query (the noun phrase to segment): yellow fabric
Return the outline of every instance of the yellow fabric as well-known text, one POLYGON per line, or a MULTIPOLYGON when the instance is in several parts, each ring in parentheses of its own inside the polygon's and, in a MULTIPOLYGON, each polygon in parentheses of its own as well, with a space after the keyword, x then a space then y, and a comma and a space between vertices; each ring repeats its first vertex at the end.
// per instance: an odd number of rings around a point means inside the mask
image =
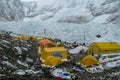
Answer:
POLYGON ((56 47, 64 47, 64 44, 60 43, 61 44, 56 44, 56 47))
POLYGON ((65 51, 65 48, 63 47, 54 47, 52 48, 45 48, 43 49, 47 52, 51 52, 56 51, 54 52, 59 51, 65 51))
POLYGON ((120 50, 120 45, 119 45, 115 42, 95 42, 95 43, 100 49, 101 50, 120 50))
POLYGON ((20 39, 23 40, 28 40, 32 37, 28 36, 21 36, 20 39))
POLYGON ((87 55, 89 56, 84 57, 81 61, 82 64, 88 66, 92 65, 93 64, 97 64, 98 63, 97 59, 93 56, 91 55, 87 55))
POLYGON ((17 36, 13 36, 12 39, 15 40, 19 40, 21 38, 17 36))
POLYGON ((99 54, 99 55, 107 53, 107 54, 110 53, 119 53, 120 51, 120 45, 115 42, 93 42, 89 47, 89 51, 88 49, 89 53, 94 54, 99 54))
POLYGON ((38 41, 40 41, 44 39, 45 38, 39 37, 34 37, 33 40, 37 42, 38 41))
POLYGON ((49 48, 43 48, 43 50, 41 52, 41 58, 45 60, 47 57, 52 56, 53 56, 53 54, 57 53, 61 53, 62 55, 63 56, 59 58, 63 59, 67 59, 67 50, 63 47, 51 47, 49 48))
POLYGON ((46 58, 44 64, 50 66, 56 66, 62 63, 61 58, 52 56, 50 56, 46 58))

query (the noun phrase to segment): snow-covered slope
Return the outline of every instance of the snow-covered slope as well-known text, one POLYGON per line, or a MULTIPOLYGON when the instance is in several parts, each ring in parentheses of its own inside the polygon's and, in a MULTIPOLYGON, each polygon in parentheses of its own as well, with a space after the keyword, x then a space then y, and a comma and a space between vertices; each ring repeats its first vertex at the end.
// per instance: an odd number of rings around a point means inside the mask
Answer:
POLYGON ((20 0, 0 0, 0 21, 6 21, 4 20, 8 21, 15 20, 19 20, 23 18, 24 17, 24 13, 23 6, 20 0))
POLYGON ((16 33, 19 33, 27 35, 43 36, 55 38, 59 38, 65 41, 75 41, 83 43, 84 41, 84 36, 85 38, 85 42, 88 43, 95 41, 101 41, 99 40, 106 41, 113 41, 120 42, 120 33, 119 33, 120 31, 119 26, 112 24, 104 24, 92 23, 94 22, 90 23, 81 25, 76 24, 64 23, 51 23, 53 24, 46 22, 48 23, 44 22, 35 22, 31 21, 33 22, 9 22, 3 23, 5 22, 0 22, 0 29, 12 31, 16 33), (96 35, 99 34, 103 37, 96 39, 96 35), (45 35, 44 29, 46 29, 46 34, 48 35, 45 35))
POLYGON ((85 37, 85 41, 89 43, 89 42, 98 41, 115 41, 119 42, 120 41, 119 37, 120 37, 119 31, 120 32, 119 26, 120 24, 120 8, 119 10, 120 4, 120 0, 96 0, 98 1, 92 0, 50 0, 52 1, 46 0, 33 0, 33 2, 24 2, 27 0, 22 0, 23 2, 24 7, 25 17, 23 20, 24 21, 16 22, 6 22, 8 23, 1 22, 0 25, 0 29, 9 30, 14 31, 12 32, 20 33, 24 34, 31 35, 45 36, 55 38, 59 38, 63 40, 70 41, 84 42, 84 35, 85 37), (96 38, 96 35, 99 34, 103 37, 99 38, 96 38), (46 29, 46 33, 49 35, 44 35, 44 29, 46 29), (49 1, 50 3, 47 2, 49 1))
POLYGON ((5 19, 12 20, 20 19, 24 17, 25 19, 23 20, 26 20, 26 17, 28 21, 32 20, 39 20, 41 21, 49 19, 48 21, 56 21, 60 22, 75 23, 81 23, 79 24, 87 23, 93 20, 94 21, 98 20, 102 19, 101 15, 109 15, 109 17, 104 18, 105 20, 105 22, 113 22, 114 20, 114 23, 118 21, 120 19, 118 19, 120 15, 119 16, 120 11, 119 6, 120 8, 120 0, 96 0, 98 1, 90 0, 56 0, 50 0, 52 1, 47 0, 30 0, 30 2, 26 2, 26 0, 1 0, 1 20, 5 19), (28 19, 29 17, 31 19, 29 20, 28 19), (24 15, 25 12, 25 17, 24 15), (47 2, 49 1, 49 3, 47 2))
MULTIPOLYGON (((91 21, 99 23, 100 20, 104 18, 104 22, 103 20, 102 23, 109 23, 114 22, 114 23, 118 21, 119 20, 118 18, 120 17, 119 12, 120 14, 120 8, 119 10, 120 4, 120 0, 96 0, 98 1, 90 0, 84 0, 86 1, 82 0, 51 0, 50 3, 47 3, 48 0, 34 0, 37 1, 37 8, 35 12, 39 12, 33 19, 33 20, 37 19, 35 20, 46 20, 52 22, 57 22, 55 21, 59 22, 74 23, 81 23, 79 24, 87 23, 91 21), (103 17, 105 16, 103 15, 107 16, 107 17, 103 17), (42 11, 42 15, 41 13, 42 11), (39 18, 41 19, 38 19, 39 18)), ((30 20, 32 20, 31 18, 30 20)))

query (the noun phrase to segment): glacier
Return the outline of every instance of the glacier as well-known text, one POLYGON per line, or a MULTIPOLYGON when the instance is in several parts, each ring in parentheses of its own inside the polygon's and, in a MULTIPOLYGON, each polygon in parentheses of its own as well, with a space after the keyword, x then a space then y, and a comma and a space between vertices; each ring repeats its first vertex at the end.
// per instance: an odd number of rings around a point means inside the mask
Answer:
POLYGON ((33 22, 34 21, 30 22, 9 22, 3 23, 5 22, 0 22, 0 29, 4 30, 13 31, 15 33, 26 35, 39 36, 45 37, 58 38, 64 41, 66 41, 73 42, 73 41, 82 43, 84 42, 84 38, 85 36, 85 41, 86 43, 90 43, 96 41, 115 41, 119 43, 120 39, 119 36, 120 38, 120 30, 119 26, 112 24, 107 24, 93 23, 93 22, 85 24, 80 25, 76 24, 64 23, 58 24, 60 23, 53 23, 53 24, 46 22, 48 23, 44 22, 35 22, 37 21, 33 22), (99 34, 103 37, 99 38, 96 38, 96 35, 99 34), (47 35, 44 34, 44 29, 46 29, 46 33, 47 35))
POLYGON ((24 15, 23 5, 21 1, 19 0, 0 0, 0 21, 8 21, 17 20, 15 21, 22 19, 23 19, 24 15))
POLYGON ((12 31, 15 33, 27 35, 40 36, 42 36, 54 38, 58 38, 64 41, 68 41, 73 42, 73 41, 80 42, 84 42, 84 37, 86 43, 90 43, 94 41, 113 41, 120 42, 120 38, 119 40, 120 34, 120 8, 119 10, 120 4, 120 0, 96 0, 98 1, 90 0, 50 0, 52 1, 46 0, 21 0, 21 1, 23 4, 23 8, 24 14, 23 21, 21 20, 17 22, 15 21, 7 22, 1 21, 0 24, 0 29, 5 30, 12 31), (99 34, 103 37, 99 38, 96 38, 96 35, 99 34), (46 31, 47 35, 44 34, 44 30, 46 29, 46 31))

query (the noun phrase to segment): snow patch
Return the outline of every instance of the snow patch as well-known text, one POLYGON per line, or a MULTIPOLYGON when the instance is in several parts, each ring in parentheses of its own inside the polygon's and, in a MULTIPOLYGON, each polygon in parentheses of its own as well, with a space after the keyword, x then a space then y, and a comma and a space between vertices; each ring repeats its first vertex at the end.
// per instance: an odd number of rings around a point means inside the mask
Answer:
POLYGON ((19 60, 17 60, 17 63, 26 67, 28 67, 28 64, 26 63, 24 63, 19 60))
POLYGON ((7 61, 1 61, 2 64, 5 64, 11 67, 16 68, 18 68, 16 66, 7 61))
POLYGON ((33 62, 33 60, 27 57, 26 60, 26 62, 33 62))
POLYGON ((69 53, 73 54, 77 54, 81 51, 80 50, 84 49, 85 51, 89 49, 88 48, 84 46, 79 46, 73 49, 69 50, 69 53))
POLYGON ((93 19, 92 22, 99 23, 108 23, 108 20, 111 15, 109 14, 103 14, 105 15, 101 15, 95 18, 94 17, 94 21, 93 19))
POLYGON ((22 49, 19 47, 14 47, 18 52, 18 54, 22 54, 22 49))
POLYGON ((23 75, 25 75, 25 71, 19 69, 15 72, 14 73, 14 74, 23 75))

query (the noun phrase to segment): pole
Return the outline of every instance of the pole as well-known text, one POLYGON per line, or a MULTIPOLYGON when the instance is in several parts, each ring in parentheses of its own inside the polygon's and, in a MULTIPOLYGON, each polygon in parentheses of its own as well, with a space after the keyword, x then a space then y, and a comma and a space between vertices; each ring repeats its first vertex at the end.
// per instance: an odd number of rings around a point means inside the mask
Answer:
POLYGON ((46 38, 46 29, 44 29, 44 34, 46 38))
POLYGON ((86 40, 85 34, 85 30, 84 32, 84 41, 83 45, 85 45, 85 38, 86 40))

